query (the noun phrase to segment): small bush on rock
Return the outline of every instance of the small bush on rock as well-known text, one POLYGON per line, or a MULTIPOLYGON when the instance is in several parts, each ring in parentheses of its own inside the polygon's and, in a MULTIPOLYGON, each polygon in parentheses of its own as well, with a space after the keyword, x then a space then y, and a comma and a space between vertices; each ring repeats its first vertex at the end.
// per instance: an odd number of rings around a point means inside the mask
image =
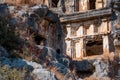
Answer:
POLYGON ((1 17, 0 18, 0 45, 2 46, 10 52, 14 50, 17 50, 19 45, 19 36, 16 31, 16 27, 14 26, 10 26, 7 22, 7 20, 1 17))

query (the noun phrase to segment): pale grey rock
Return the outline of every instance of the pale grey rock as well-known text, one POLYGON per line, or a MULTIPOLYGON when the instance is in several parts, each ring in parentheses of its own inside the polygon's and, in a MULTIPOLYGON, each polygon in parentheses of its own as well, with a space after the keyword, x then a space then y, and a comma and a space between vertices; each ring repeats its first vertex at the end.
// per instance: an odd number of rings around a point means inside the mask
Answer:
POLYGON ((2 57, 1 59, 0 57, 0 61, 1 63, 0 64, 4 65, 2 66, 6 66, 6 65, 10 67, 11 68, 23 69, 25 66, 29 71, 33 71, 32 72, 36 77, 38 80, 58 80, 55 75, 55 74, 42 67, 43 66, 39 64, 31 61, 27 61, 23 59, 17 59, 11 58, 13 59, 9 58, 2 57))
POLYGON ((31 61, 29 62, 30 61, 25 61, 27 64, 33 67, 33 69, 32 73, 36 76, 38 80, 57 80, 57 77, 56 79, 55 74, 49 71, 42 67, 43 66, 39 64, 31 61))
POLYGON ((84 80, 80 78, 79 78, 78 80, 84 80))
POLYGON ((56 79, 55 74, 53 74, 53 73, 48 71, 45 69, 34 69, 32 73, 36 75, 39 80, 57 80, 57 77, 56 79))
POLYGON ((108 77, 108 64, 104 63, 101 59, 99 59, 95 60, 96 61, 92 64, 95 66, 95 71, 93 75, 94 76, 98 78, 99 79, 100 78, 104 78, 108 77))

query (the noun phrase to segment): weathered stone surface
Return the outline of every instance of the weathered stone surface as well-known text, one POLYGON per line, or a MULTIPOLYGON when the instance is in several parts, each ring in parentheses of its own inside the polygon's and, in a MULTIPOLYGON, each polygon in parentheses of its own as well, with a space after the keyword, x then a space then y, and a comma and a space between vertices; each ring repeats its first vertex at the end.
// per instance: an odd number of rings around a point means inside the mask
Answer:
POLYGON ((95 71, 93 75, 93 76, 97 77, 99 80, 99 78, 103 78, 103 79, 107 77, 108 77, 108 70, 109 64, 104 63, 101 59, 99 59, 95 60, 96 61, 92 64, 95 66, 95 71))
POLYGON ((63 75, 63 79, 68 80, 70 79, 75 80, 75 78, 73 74, 71 72, 69 68, 70 60, 66 55, 56 53, 56 51, 48 47, 41 46, 37 46, 39 49, 38 50, 41 50, 41 54, 40 51, 39 52, 38 54, 40 55, 38 56, 40 60, 40 63, 43 64, 48 68, 49 68, 49 70, 55 73, 58 78, 60 74, 62 77, 63 75))
POLYGON ((36 75, 34 76, 36 76, 38 80, 44 79, 45 80, 57 80, 56 75, 53 73, 49 71, 42 67, 43 66, 39 64, 34 62, 30 62, 26 61, 28 65, 30 65, 35 69, 31 72, 34 74, 36 75))
POLYGON ((59 77, 60 74, 61 78, 61 79, 66 80, 75 80, 75 77, 72 73, 71 75, 71 71, 62 64, 57 62, 51 62, 50 64, 50 68, 53 69, 53 72, 57 74, 57 73, 59 74, 55 76, 59 77), (54 69, 55 69, 56 70, 54 70, 54 69), (62 78, 62 76, 63 76, 63 77, 62 78))

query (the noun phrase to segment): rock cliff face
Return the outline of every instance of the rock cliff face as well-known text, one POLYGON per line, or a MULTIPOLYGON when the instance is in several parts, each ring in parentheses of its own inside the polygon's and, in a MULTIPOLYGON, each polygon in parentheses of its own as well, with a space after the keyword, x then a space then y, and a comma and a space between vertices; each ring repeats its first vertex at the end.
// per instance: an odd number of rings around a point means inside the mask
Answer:
MULTIPOLYGON (((37 75, 38 80, 43 79, 48 80, 46 79, 53 80, 57 80, 51 72, 48 72, 51 71, 57 74, 57 76, 60 80, 61 77, 64 77, 61 79, 66 80, 66 79, 71 80, 69 79, 75 80, 75 78, 73 74, 71 72, 69 68, 70 60, 66 55, 62 54, 61 53, 62 40, 63 34, 59 19, 57 15, 51 11, 46 6, 42 5, 30 7, 26 6, 28 5, 22 6, 9 6, 6 4, 1 4, 0 7, 3 10, 0 12, 0 16, 9 22, 7 23, 10 28, 15 27, 17 32, 20 36, 20 43, 21 43, 24 50, 21 50, 24 52, 25 49, 27 49, 27 54, 34 52, 35 53, 31 55, 32 57, 38 59, 37 61, 39 64, 35 64, 41 66, 40 64, 44 65, 45 68, 48 68, 49 71, 48 71, 44 69, 37 67, 37 70, 34 66, 36 65, 30 66, 34 68, 33 73, 36 77, 37 75), (29 45, 32 46, 33 49, 28 50, 29 45), (46 78, 43 76, 47 76, 46 78), (38 75, 42 74, 41 75, 41 76, 38 75), (36 49, 36 53, 35 51, 36 49), (54 77, 51 77, 52 76, 54 77)), ((8 55, 2 47, 0 50, 1 57, 5 57, 6 58, 1 58, 0 62, 1 60, 2 65, 7 65, 11 67, 18 68, 22 68, 25 66, 31 65, 35 63, 33 62, 31 62, 25 61, 21 59, 14 59, 8 58, 8 55), (20 63, 18 66, 17 63, 20 63), (15 62, 12 62, 13 61, 15 62)))
POLYGON ((45 46, 50 47, 56 50, 58 49, 62 50, 61 49, 63 38, 62 39, 63 35, 62 30, 58 16, 58 15, 49 10, 47 6, 40 5, 32 7, 26 6, 28 5, 24 6, 9 6, 6 4, 1 4, 0 11, 1 9, 0 14, 0 16, 4 17, 9 18, 9 22, 8 20, 10 26, 16 26, 19 30, 18 32, 20 33, 21 39, 27 40, 28 42, 33 41, 33 43, 40 45, 40 44, 45 46))
MULTIPOLYGON (((95 6, 91 7, 89 3, 89 0, 80 0, 80 2, 78 2, 79 0, 48 0, 6 0, 4 1, 8 4, 0 4, 0 17, 4 18, 8 23, 7 22, 7 27, 11 28, 11 30, 14 26, 17 34, 18 33, 20 37, 19 42, 22 44, 19 51, 21 54, 18 55, 22 56, 21 55, 30 56, 30 60, 34 60, 39 63, 31 62, 24 59, 13 59, 9 58, 9 53, 0 45, 0 60, 3 66, 4 65, 9 65, 10 67, 14 67, 19 68, 25 66, 27 66, 34 69, 31 72, 37 76, 38 80, 42 79, 47 80, 57 80, 57 78, 61 80, 75 80, 80 77, 84 78, 89 77, 94 77, 98 79, 106 80, 108 76, 116 76, 112 75, 115 73, 114 69, 112 69, 112 67, 116 68, 115 66, 115 62, 117 63, 119 62, 118 55, 120 58, 119 49, 119 43, 120 35, 119 31, 120 25, 120 15, 118 7, 118 5, 114 6, 118 8, 113 9, 112 20, 111 22, 112 26, 112 30, 109 36, 113 36, 115 38, 114 41, 117 54, 111 54, 107 57, 111 57, 111 59, 105 58, 103 61, 104 56, 101 57, 103 58, 97 59, 87 59, 79 60, 75 60, 70 58, 65 54, 67 46, 65 42, 65 38, 66 36, 71 34, 75 36, 77 31, 77 34, 84 34, 79 30, 83 30, 82 28, 78 29, 79 25, 80 24, 75 24, 73 28, 70 28, 70 21, 66 27, 64 24, 61 27, 60 16, 61 14, 65 15, 65 13, 69 15, 77 11, 81 12, 85 12, 91 8, 95 8, 95 6), (113 56, 117 55, 117 57, 113 56), (16 63, 20 63, 19 65, 16 63), (114 71, 113 74, 112 73, 112 71, 114 71), (38 75, 43 74, 40 76, 38 75), (73 73, 71 72, 74 71, 73 73), (67 28, 68 25, 68 29, 67 28)), ((103 52, 99 49, 103 47, 98 45, 101 45, 101 41, 100 43, 90 41, 90 45, 92 45, 97 44, 97 45, 92 48, 88 47, 89 48, 94 52, 94 54, 98 54, 98 52, 103 52), (99 47, 95 50, 93 49, 97 47, 96 46, 99 47)), ((78 47, 76 47, 77 51, 75 51, 74 43, 71 45, 71 42, 67 42, 70 43, 69 47, 74 49, 74 51, 68 50, 68 52, 73 52, 71 53, 77 52, 79 56, 81 54, 80 50, 81 44, 83 45, 84 42, 81 42, 75 45, 78 47)), ((102 2, 105 3, 102 7, 106 7, 105 6, 109 7, 111 6, 109 0, 107 1, 109 2, 102 2)), ((87 32, 92 33, 89 30, 93 29, 93 24, 89 29, 88 31, 86 27, 87 32)), ((72 37, 76 44, 78 42, 77 38, 72 37)), ((118 79, 119 77, 119 71, 116 71, 117 75, 118 79)), ((97 9, 101 8, 101 6, 96 6, 96 10, 97 9)), ((97 0, 97 2, 91 4, 98 4, 99 0, 97 0)), ((88 51, 91 57, 91 53, 93 55, 93 53, 88 51)), ((84 21, 84 25, 86 26, 87 25, 84 21)), ((75 13, 76 16, 79 13, 75 13)), ((67 40, 70 41, 69 37, 67 40)), ((85 52, 82 47, 83 52, 85 52)), ((102 56, 98 56, 97 58, 98 58, 102 56)), ((104 18, 103 21, 105 21, 104 18)), ((87 23, 90 24, 90 22, 87 23)), ((92 78, 90 79, 93 80, 92 78)))

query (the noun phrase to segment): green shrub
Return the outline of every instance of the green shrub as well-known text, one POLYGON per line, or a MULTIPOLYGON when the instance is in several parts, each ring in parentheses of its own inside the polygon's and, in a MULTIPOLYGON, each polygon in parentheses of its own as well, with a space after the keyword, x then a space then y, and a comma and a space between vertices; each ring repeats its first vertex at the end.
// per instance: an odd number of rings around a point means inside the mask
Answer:
POLYGON ((9 23, 8 25, 7 20, 0 17, 0 45, 4 47, 5 48, 10 52, 14 50, 17 50, 19 45, 19 36, 16 31, 16 27, 14 26, 9 26, 9 23))
POLYGON ((15 68, 9 68, 9 66, 5 65, 6 66, 1 66, 0 69, 0 80, 33 80, 33 78, 31 72, 27 71, 29 70, 24 67, 22 70, 15 68))

